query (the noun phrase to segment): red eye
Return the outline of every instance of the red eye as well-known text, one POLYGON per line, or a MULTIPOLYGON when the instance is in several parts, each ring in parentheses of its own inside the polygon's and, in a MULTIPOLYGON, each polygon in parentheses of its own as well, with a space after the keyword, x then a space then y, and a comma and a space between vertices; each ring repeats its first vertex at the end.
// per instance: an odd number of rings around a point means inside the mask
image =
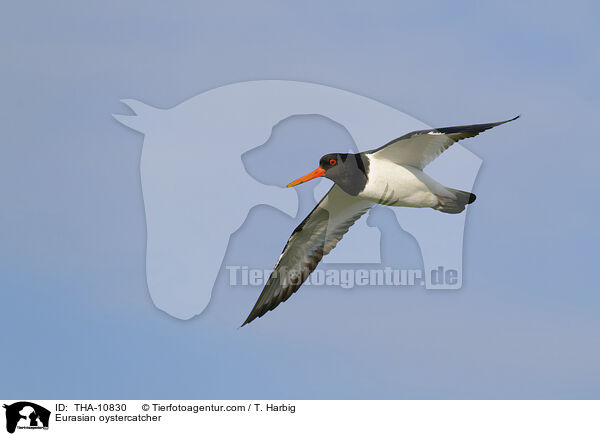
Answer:
POLYGON ((332 165, 333 166, 337 164, 335 163, 337 163, 335 159, 331 159, 329 162, 331 166, 332 165))

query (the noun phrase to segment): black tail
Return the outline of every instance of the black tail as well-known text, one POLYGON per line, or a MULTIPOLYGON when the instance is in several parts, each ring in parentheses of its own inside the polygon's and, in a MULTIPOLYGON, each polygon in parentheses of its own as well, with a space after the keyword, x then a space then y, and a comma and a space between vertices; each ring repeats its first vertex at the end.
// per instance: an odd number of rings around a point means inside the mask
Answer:
POLYGON ((442 197, 438 196, 439 201, 438 205, 433 208, 445 213, 456 214, 461 212, 464 210, 466 205, 474 202, 476 198, 475 194, 463 191, 450 188, 446 188, 455 195, 455 198, 442 197))

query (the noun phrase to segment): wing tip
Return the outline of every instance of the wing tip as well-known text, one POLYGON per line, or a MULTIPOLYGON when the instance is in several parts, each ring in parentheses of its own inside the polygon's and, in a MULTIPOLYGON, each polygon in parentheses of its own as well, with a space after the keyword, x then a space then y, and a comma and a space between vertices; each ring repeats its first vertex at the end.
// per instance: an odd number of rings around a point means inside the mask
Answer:
POLYGON ((255 309, 257 308, 255 306, 246 319, 243 323, 239 328, 241 328, 250 323, 256 319, 261 317, 266 313, 273 309, 268 309, 264 311, 261 313, 255 309))
POLYGON ((252 316, 252 314, 250 314, 246 319, 238 328, 241 328, 253 321, 256 317, 257 316, 252 316))
POLYGON ((494 126, 496 126, 500 125, 514 121, 520 118, 521 116, 521 114, 519 114, 514 117, 513 118, 498 122, 494 123, 493 122, 494 126))
MULTIPOLYGON (((521 116, 521 114, 519 114, 514 117, 513 118, 491 124, 489 128, 495 127, 501 125, 514 121, 520 118, 521 116)), ((486 128, 485 130, 487 130, 486 128)))
POLYGON ((250 323, 253 319, 251 319, 247 318, 238 328, 239 329, 250 323))

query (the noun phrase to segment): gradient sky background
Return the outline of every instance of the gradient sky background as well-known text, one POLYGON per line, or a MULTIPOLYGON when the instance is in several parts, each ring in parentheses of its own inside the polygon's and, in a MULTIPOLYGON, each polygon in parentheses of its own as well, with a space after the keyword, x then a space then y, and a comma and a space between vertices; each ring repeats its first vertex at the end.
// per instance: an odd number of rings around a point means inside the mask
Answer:
MULTIPOLYGON (((7 4, 0 19, 1 84, 0 257, 1 397, 25 399, 74 398, 215 398, 600 398, 600 295, 598 291, 598 146, 595 142, 599 114, 599 6, 590 1, 558 6, 539 1, 513 7, 504 3, 371 2, 363 7, 341 2, 276 3, 104 2, 93 5, 73 2, 7 4), (145 283, 145 222, 139 175, 142 136, 117 123, 110 114, 128 112, 118 100, 133 97, 158 107, 169 108, 203 91, 229 83, 256 79, 291 79, 326 84, 379 100, 434 126, 496 121, 521 112, 522 119, 464 144, 484 160, 474 189, 479 198, 467 215, 463 290, 451 292, 357 288, 353 290, 306 288, 259 322, 236 329, 260 292, 225 288, 226 270, 218 280, 219 290, 205 313, 190 321, 179 321, 153 307, 145 283)), ((328 140, 346 144, 343 129, 315 119, 290 121, 275 138, 283 155, 302 141, 328 140)), ((282 216, 278 223, 262 223, 267 238, 260 248, 277 255, 295 222, 282 216)), ((300 157, 290 169, 290 180, 315 165, 312 154, 300 157)), ((230 242, 242 252, 250 247, 241 233, 230 242)), ((254 208, 248 221, 260 224, 264 207, 254 208)), ((404 235, 392 236, 411 251, 416 243, 404 235)))

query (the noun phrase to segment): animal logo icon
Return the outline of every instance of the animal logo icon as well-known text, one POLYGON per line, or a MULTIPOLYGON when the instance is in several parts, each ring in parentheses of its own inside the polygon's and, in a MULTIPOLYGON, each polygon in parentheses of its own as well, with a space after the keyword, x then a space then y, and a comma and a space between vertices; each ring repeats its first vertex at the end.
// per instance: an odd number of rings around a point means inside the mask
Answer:
POLYGON ((32 402, 22 401, 8 405, 4 405, 6 417, 6 428, 9 433, 14 433, 17 428, 38 429, 48 429, 51 412, 45 408, 32 402))

